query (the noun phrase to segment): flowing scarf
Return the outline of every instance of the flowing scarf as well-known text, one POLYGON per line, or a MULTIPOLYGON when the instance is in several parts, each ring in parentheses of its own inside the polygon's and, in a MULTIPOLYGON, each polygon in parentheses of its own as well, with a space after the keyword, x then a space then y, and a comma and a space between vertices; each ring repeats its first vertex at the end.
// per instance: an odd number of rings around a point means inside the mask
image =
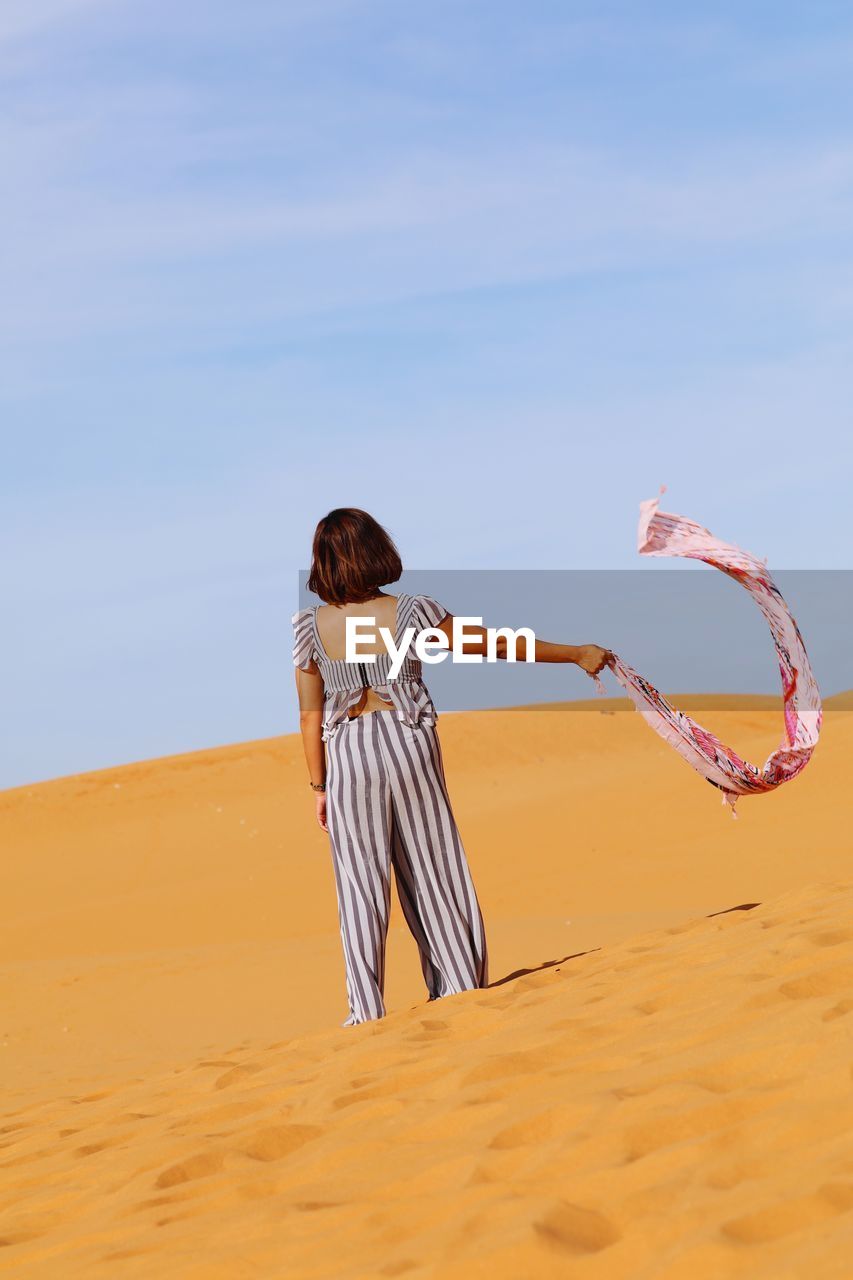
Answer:
MULTIPOLYGON (((781 673, 784 721, 783 738, 762 769, 741 759, 736 752, 667 701, 660 692, 616 655, 608 666, 649 725, 710 783, 720 789, 735 818, 737 797, 770 792, 805 769, 818 740, 822 717, 820 694, 799 629, 765 563, 734 545, 717 540, 709 531, 685 517, 660 511, 657 498, 642 502, 638 534, 638 553, 650 556, 679 556, 701 560, 731 577, 749 592, 767 621, 772 635, 781 673)), ((605 690, 596 676, 597 693, 605 690)))

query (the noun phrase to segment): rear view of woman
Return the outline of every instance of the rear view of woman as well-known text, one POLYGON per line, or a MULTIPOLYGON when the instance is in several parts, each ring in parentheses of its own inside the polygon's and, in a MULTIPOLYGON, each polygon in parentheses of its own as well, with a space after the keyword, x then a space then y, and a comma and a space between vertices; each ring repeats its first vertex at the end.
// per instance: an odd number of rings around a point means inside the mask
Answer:
MULTIPOLYGON (((391 537, 370 515, 354 508, 332 510, 316 527, 308 588, 325 603, 294 614, 294 658, 303 742, 319 824, 330 836, 350 1013, 343 1026, 383 1017, 385 952, 390 908, 390 870, 393 865, 402 910, 419 949, 421 965, 430 999, 488 985, 488 957, 482 913, 448 795, 436 725, 437 714, 422 677, 422 664, 409 649, 397 673, 377 629, 385 626, 399 645, 407 628, 440 630, 452 639, 452 616, 430 596, 388 595, 379 588, 398 580, 403 566, 391 537), (363 626, 360 653, 375 655, 373 662, 345 662, 346 618, 374 618, 376 627, 363 626)), ((592 676, 608 662, 610 653, 596 645, 556 645, 536 640, 536 661, 576 662, 592 676)), ((486 629, 466 626, 466 653, 486 653, 486 629)), ((497 655, 506 658, 506 641, 499 638, 497 655)), ((520 659, 526 642, 518 641, 520 659)))

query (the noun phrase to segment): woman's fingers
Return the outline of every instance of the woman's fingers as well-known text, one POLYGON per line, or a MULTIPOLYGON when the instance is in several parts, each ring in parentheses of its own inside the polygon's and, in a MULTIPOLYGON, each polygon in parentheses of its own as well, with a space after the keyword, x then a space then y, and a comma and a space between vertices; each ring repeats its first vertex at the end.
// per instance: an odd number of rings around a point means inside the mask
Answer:
POLYGON ((615 656, 610 650, 600 649, 601 656, 593 670, 589 671, 590 676, 596 677, 607 667, 611 664, 615 656))
POLYGON ((585 672, 595 679, 606 666, 611 664, 615 657, 612 651, 595 644, 582 645, 582 653, 578 660, 579 664, 585 672))
POLYGON ((611 656, 609 651, 600 646, 596 646, 600 656, 591 674, 596 676, 607 666, 611 656))

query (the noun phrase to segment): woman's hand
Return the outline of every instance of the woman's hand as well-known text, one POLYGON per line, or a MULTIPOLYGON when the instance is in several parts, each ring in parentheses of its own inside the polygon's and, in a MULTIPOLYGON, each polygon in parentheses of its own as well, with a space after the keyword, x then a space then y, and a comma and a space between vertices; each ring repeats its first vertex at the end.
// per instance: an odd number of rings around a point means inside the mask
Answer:
POLYGON ((610 664, 614 657, 612 652, 594 644, 586 644, 578 647, 577 663, 589 676, 597 676, 604 667, 610 664))
POLYGON ((323 831, 328 833, 326 799, 326 792, 317 792, 315 795, 315 811, 317 821, 323 831))

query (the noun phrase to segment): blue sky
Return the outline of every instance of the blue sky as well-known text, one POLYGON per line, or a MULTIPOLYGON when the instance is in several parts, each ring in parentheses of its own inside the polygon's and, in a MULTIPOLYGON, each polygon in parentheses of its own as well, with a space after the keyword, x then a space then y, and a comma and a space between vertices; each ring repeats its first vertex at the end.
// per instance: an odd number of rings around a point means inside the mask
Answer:
POLYGON ((851 568, 853 285, 853 11, 843 3, 380 3, 339 0, 134 5, 116 0, 6 0, 0 11, 0 170, 3 176, 0 365, 4 723, 0 786, 295 729, 288 624, 315 520, 333 505, 364 505, 385 522, 416 569, 631 567, 638 502, 668 484, 667 503, 785 568, 851 568))

